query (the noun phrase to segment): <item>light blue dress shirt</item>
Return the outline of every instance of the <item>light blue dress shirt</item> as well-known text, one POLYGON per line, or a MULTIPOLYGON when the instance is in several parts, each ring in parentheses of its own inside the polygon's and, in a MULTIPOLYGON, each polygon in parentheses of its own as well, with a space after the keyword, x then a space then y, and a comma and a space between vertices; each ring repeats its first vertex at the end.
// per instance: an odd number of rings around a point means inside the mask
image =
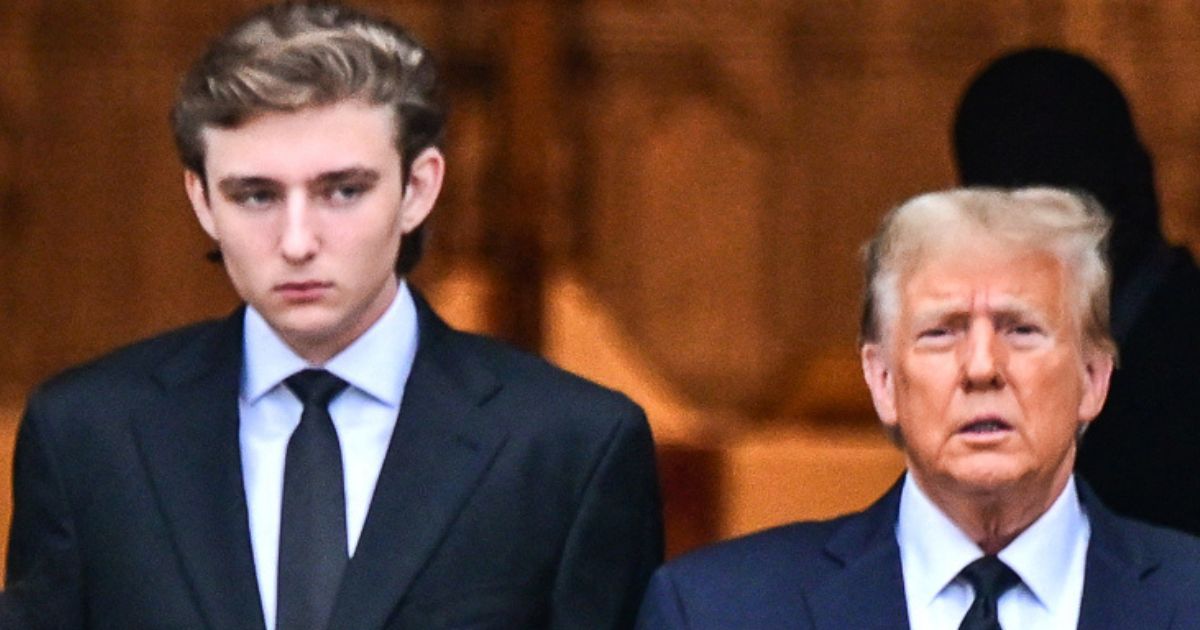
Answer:
POLYGON ((406 283, 401 282, 397 296, 382 317, 354 342, 322 366, 311 366, 294 352, 253 308, 246 307, 244 327, 244 362, 239 403, 239 443, 249 517, 250 535, 261 601, 267 628, 275 627, 280 519, 285 458, 288 439, 298 424, 303 405, 282 382, 293 373, 309 367, 323 367, 351 385, 331 402, 329 407, 343 456, 348 550, 353 556, 397 419, 406 382, 411 371, 419 338, 415 304, 406 283))
MULTIPOLYGON (((1047 511, 997 554, 1021 579, 1021 584, 1007 591, 998 601, 998 617, 1003 628, 1017 630, 1058 630, 1077 627, 1082 595, 1090 527, 1077 495, 1075 480, 1072 476, 1062 492, 1047 511)), ((969 538, 933 503, 910 474, 905 479, 901 495, 896 534, 899 545, 910 626, 914 630, 956 630, 974 599, 973 587, 957 575, 970 562, 984 555, 981 549, 969 538)))

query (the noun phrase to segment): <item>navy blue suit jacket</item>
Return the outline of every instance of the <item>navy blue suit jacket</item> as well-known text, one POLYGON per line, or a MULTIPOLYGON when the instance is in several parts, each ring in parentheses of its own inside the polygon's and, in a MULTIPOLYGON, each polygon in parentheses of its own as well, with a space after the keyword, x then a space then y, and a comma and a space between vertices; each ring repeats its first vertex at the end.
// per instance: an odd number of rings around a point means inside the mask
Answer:
MULTIPOLYGON (((897 484, 884 497, 862 512, 827 521, 791 524, 703 549, 670 562, 656 572, 640 611, 639 629, 737 630, 806 629, 838 630, 901 629, 908 626, 899 550, 895 535, 901 484, 897 484)), ((1119 517, 1101 505, 1084 483, 1078 487, 1092 530, 1087 556, 1079 629, 1200 629, 1200 539, 1119 517)))
MULTIPOLYGON (((492 341, 449 329, 418 299, 420 341, 403 403, 356 551, 347 568, 333 611, 332 628, 376 629, 491 628, 623 628, 632 625, 646 580, 661 558, 661 529, 652 440, 642 411, 629 400, 492 341)), ((32 397, 18 435, 14 473, 14 506, 2 624, 54 628, 262 629, 264 625, 251 550, 239 451, 237 399, 242 362, 242 312, 224 321, 205 323, 132 346, 54 379, 32 397)))

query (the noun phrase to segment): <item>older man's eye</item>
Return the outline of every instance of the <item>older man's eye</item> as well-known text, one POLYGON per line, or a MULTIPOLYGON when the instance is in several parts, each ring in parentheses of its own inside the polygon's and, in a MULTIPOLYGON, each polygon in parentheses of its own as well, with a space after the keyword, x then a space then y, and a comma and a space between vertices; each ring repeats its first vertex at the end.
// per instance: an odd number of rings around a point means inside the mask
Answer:
POLYGON ((949 327, 931 327, 919 331, 916 338, 916 344, 918 347, 931 348, 940 348, 949 347, 953 345, 955 341, 955 330, 949 327))
POLYGON ((1004 334, 1014 348, 1031 348, 1038 347, 1046 337, 1045 331, 1039 326, 1032 324, 1015 324, 1008 327, 1004 330, 1004 334))

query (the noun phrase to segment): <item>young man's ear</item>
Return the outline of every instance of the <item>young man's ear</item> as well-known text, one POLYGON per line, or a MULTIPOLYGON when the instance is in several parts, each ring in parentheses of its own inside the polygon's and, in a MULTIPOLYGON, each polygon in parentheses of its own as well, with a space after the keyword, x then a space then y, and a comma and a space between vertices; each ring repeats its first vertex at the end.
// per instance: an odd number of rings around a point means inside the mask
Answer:
POLYGON ((410 233, 423 223, 432 210, 441 190, 445 172, 445 162, 443 154, 435 147, 427 147, 414 159, 409 168, 408 180, 405 185, 404 194, 401 204, 401 227, 404 234, 410 233))
POLYGON ((185 189, 194 212, 202 228, 215 241, 219 241, 215 224, 211 209, 204 179, 194 171, 187 169, 184 173, 184 179, 185 189))

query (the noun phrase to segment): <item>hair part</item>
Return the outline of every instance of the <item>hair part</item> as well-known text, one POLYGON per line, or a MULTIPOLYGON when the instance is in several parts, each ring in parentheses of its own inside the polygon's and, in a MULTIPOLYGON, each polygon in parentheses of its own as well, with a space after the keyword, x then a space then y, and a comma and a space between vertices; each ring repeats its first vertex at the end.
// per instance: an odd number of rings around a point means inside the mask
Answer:
POLYGON ((859 344, 883 343, 900 311, 902 280, 919 265, 926 251, 965 239, 991 239, 1016 248, 1049 252, 1059 260, 1068 276, 1067 286, 1074 292, 1073 303, 1086 349, 1105 353, 1116 359, 1117 349, 1109 328, 1109 300, 1110 268, 1104 251, 1111 222, 1101 206, 1089 195, 1046 187, 1014 189, 963 188, 918 195, 887 213, 876 236, 865 246, 866 272, 859 344))
MULTIPOLYGON (((404 29, 388 20, 370 16, 340 5, 322 2, 286 2, 267 6, 238 23, 216 39, 182 80, 170 117, 176 145, 183 165, 206 182, 204 128, 235 129, 257 115, 270 112, 292 112, 357 99, 371 105, 391 107, 396 121, 395 145, 401 162, 403 180, 406 184, 412 163, 426 148, 441 146, 446 115, 436 68, 431 54, 404 29)), ((425 232, 424 224, 402 238, 396 269, 401 275, 410 271, 420 258, 425 232)))

